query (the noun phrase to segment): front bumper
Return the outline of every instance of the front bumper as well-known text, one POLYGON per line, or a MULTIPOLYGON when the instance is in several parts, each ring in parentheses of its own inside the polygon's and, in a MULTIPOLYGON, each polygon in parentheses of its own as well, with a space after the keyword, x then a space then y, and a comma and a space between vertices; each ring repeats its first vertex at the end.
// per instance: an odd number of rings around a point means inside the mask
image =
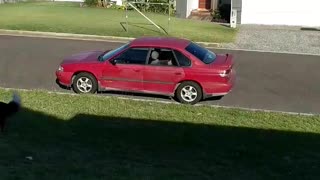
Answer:
POLYGON ((71 87, 72 83, 72 76, 73 74, 68 72, 56 71, 56 82, 59 86, 70 87, 71 87))

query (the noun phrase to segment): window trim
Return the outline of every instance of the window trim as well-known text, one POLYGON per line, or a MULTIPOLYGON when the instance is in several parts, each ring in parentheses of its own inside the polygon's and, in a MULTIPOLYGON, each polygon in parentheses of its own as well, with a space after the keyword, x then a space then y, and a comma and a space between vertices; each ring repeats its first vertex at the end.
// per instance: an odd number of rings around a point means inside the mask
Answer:
POLYGON ((193 65, 192 61, 189 57, 179 50, 178 49, 174 49, 173 51, 173 53, 175 57, 176 61, 178 61, 179 67, 184 68, 191 68, 193 65), (189 60, 190 64, 189 66, 181 66, 179 62, 175 52, 174 51, 177 51, 183 55, 189 60))
POLYGON ((148 64, 148 62, 149 58, 147 58, 146 62, 146 66, 157 67, 162 67, 179 68, 188 68, 192 67, 192 60, 184 54, 184 53, 177 49, 176 48, 168 47, 152 46, 153 47, 149 47, 149 53, 148 57, 150 57, 151 51, 155 49, 166 49, 172 52, 172 53, 174 57, 175 63, 176 61, 177 66, 173 65, 172 66, 162 65, 154 65, 148 64), (173 51, 177 51, 184 55, 186 57, 187 57, 190 62, 190 66, 181 66, 178 60, 175 52, 173 51))
POLYGON ((187 46, 185 46, 184 50, 190 54, 192 56, 202 63, 206 65, 208 65, 212 63, 214 63, 217 58, 217 54, 214 52, 213 52, 197 43, 191 41, 187 46), (187 49, 190 45, 199 46, 201 48, 206 50, 207 52, 205 55, 209 52, 213 53, 215 55, 215 59, 211 62, 210 63, 206 63, 201 59, 196 56, 192 53, 187 50, 187 49))
POLYGON ((115 63, 118 65, 141 65, 145 66, 147 62, 148 58, 150 54, 150 47, 136 46, 132 46, 130 47, 129 45, 129 47, 125 49, 121 52, 110 59, 110 63, 116 59, 118 57, 124 53, 132 49, 147 49, 147 51, 148 51, 145 59, 144 64, 133 64, 129 63, 131 64, 123 63, 115 63))

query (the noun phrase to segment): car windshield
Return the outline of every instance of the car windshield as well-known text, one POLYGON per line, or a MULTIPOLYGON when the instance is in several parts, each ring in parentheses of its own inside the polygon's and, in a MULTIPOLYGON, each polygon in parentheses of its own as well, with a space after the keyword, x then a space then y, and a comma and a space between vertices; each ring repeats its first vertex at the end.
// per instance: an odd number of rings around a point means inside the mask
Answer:
POLYGON ((104 61, 108 59, 116 54, 121 51, 125 49, 129 46, 130 43, 126 43, 128 44, 125 44, 121 46, 106 53, 99 56, 98 60, 100 61, 104 61))
POLYGON ((213 62, 216 58, 216 54, 213 52, 201 46, 196 44, 196 43, 191 42, 185 49, 190 53, 192 54, 200 60, 206 64, 209 64, 213 62))

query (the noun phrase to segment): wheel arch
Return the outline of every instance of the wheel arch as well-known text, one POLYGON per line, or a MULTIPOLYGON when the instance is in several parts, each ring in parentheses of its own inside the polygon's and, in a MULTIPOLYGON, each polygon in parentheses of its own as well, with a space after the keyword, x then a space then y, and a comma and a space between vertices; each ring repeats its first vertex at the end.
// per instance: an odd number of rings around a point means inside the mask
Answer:
POLYGON ((76 90, 75 90, 74 81, 77 76, 77 75, 82 74, 80 73, 86 74, 92 77, 95 82, 94 83, 96 87, 93 89, 95 89, 94 93, 95 92, 99 91, 100 85, 100 84, 97 78, 94 73, 93 73, 89 71, 83 70, 79 70, 81 71, 77 71, 72 74, 71 81, 71 85, 70 87, 75 91, 78 91, 76 90))
POLYGON ((77 75, 81 73, 85 73, 89 74, 94 77, 96 81, 98 84, 99 85, 98 79, 97 78, 94 73, 93 73, 89 71, 84 70, 81 70, 74 72, 71 79, 71 85, 72 85, 74 80, 77 75))
POLYGON ((202 98, 204 97, 205 93, 204 89, 200 82, 199 82, 195 80, 187 79, 186 79, 179 81, 175 86, 174 91, 173 95, 174 93, 175 95, 178 88, 180 85, 181 84, 184 82, 193 82, 199 85, 200 89, 201 89, 202 95, 203 97, 202 98))

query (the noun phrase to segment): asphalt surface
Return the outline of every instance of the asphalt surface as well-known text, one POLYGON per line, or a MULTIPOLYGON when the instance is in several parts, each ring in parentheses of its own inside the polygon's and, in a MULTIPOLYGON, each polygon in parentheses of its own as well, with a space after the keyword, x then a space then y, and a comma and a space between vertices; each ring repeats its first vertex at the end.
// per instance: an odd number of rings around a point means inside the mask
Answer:
MULTIPOLYGON (((235 57, 237 76, 236 86, 232 92, 219 101, 208 100, 201 103, 228 106, 284 111, 307 113, 320 113, 320 56, 316 56, 255 52, 212 49, 218 53, 223 53, 227 52, 233 54, 235 57)), ((55 71, 62 59, 66 56, 83 51, 94 50, 102 50, 118 47, 122 43, 99 42, 89 41, 23 37, 4 36, 0 36, 0 87, 32 89, 43 89, 61 91, 67 91, 60 88, 55 82, 55 71)), ((164 97, 131 94, 126 96, 138 98, 154 99, 170 101, 171 100, 164 97)), ((112 95, 123 96, 123 94, 114 94, 108 93, 104 95, 112 95)))

